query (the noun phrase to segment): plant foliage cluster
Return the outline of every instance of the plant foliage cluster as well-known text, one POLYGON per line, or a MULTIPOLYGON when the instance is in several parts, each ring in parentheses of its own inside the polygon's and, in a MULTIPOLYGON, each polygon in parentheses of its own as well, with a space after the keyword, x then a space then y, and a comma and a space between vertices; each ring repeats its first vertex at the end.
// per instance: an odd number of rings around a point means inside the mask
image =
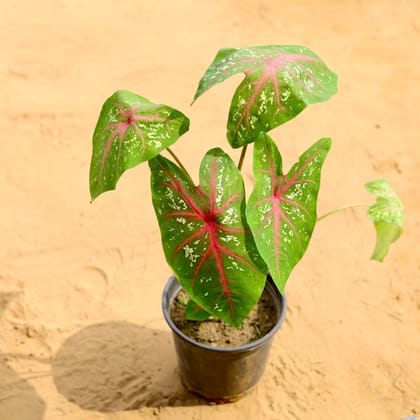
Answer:
MULTIPOLYGON (((249 144, 253 143, 254 188, 247 201, 240 169, 232 160, 222 149, 216 148, 207 151, 201 163, 198 186, 194 183, 184 166, 170 148, 189 128, 189 119, 181 112, 169 106, 152 103, 148 99, 127 91, 117 91, 103 105, 93 137, 93 148, 90 173, 90 188, 92 200, 104 192, 115 188, 118 180, 125 171, 143 162, 149 162, 153 203, 161 231, 163 248, 168 263, 191 299, 189 312, 201 317, 204 311, 238 327, 259 299, 269 271, 281 293, 292 270, 305 253, 317 220, 316 206, 322 167, 331 145, 330 138, 322 138, 306 150, 286 174, 283 169, 281 155, 275 142, 266 134, 272 129, 294 118, 309 105, 326 101, 337 92, 337 77, 316 54, 303 46, 261 46, 220 50, 199 82, 194 101, 213 86, 238 73, 244 73, 245 77, 236 89, 231 102, 227 125, 227 140, 232 148, 243 148, 242 158, 249 144), (159 154, 166 149, 174 160, 170 160, 159 154)), ((380 261, 384 258, 390 246, 402 233, 402 204, 384 179, 367 183, 367 188, 378 197, 377 202, 367 211, 377 230, 377 243, 372 257, 380 261)))

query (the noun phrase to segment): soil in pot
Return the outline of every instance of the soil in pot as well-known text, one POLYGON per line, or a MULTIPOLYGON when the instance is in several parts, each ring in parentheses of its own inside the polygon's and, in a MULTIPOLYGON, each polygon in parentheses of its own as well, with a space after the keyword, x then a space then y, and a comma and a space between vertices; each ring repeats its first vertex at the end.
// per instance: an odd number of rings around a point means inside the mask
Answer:
POLYGON ((259 301, 244 321, 239 329, 235 328, 216 318, 210 317, 204 321, 194 321, 186 320, 185 314, 186 310, 186 305, 189 299, 188 293, 182 290, 174 300, 171 306, 170 311, 171 318, 177 327, 186 335, 195 341, 203 344, 215 347, 235 347, 245 345, 257 340, 267 334, 274 326, 277 320, 276 308, 268 292, 264 291, 259 301))

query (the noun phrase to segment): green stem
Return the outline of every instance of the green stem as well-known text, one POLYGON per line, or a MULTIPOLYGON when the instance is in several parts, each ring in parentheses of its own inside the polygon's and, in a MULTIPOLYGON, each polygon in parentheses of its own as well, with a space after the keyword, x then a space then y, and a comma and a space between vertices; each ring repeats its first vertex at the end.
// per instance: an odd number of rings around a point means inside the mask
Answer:
POLYGON ((340 211, 341 211, 353 208, 364 207, 370 207, 370 204, 355 204, 351 205, 348 205, 337 208, 326 213, 319 217, 318 218, 317 220, 318 222, 323 219, 327 217, 340 211))
POLYGON ((178 165, 185 173, 194 185, 192 178, 189 173, 185 167, 174 152, 169 148, 169 147, 165 149, 168 151, 168 152, 173 158, 178 165))
POLYGON ((247 144, 243 146, 242 149, 238 165, 238 169, 241 170, 244 160, 246 153, 248 144, 247 146, 247 144))

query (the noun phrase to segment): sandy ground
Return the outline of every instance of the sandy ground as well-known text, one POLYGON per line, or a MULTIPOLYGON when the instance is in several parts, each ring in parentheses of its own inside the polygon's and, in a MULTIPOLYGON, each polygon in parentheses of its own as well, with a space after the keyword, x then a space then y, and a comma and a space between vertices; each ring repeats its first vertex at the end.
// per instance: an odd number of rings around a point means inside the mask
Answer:
MULTIPOLYGON (((212 419, 396 419, 420 413, 420 307, 419 160, 419 2, 414 0, 302 1, 99 1, 65 0, 1 2, 0 23, 0 133, 0 420, 83 419, 212 419), (158 228, 150 200, 148 167, 144 165, 124 175, 117 192, 108 193, 89 205, 88 183, 91 137, 101 103, 118 88, 130 89, 152 100, 174 106, 192 117, 191 131, 174 147, 194 174, 199 166, 197 158, 213 145, 226 148, 225 125, 229 100, 240 76, 215 88, 189 108, 198 80, 220 47, 271 44, 304 44, 316 51, 340 76, 340 93, 328 103, 309 108, 297 119, 272 132, 289 166, 307 146, 322 136, 332 136, 334 144, 325 166, 319 208, 320 214, 339 205, 369 201, 363 182, 380 177, 388 177, 406 206, 405 234, 382 265, 369 260, 375 235, 362 210, 344 212, 318 225, 306 258, 294 272, 286 290, 290 306, 286 322, 277 334, 264 380, 249 395, 235 404, 214 407, 186 393, 179 381, 170 334, 161 314, 160 299, 163 286, 170 273, 161 252, 158 228)), ((251 178, 249 155, 244 176, 251 178)))

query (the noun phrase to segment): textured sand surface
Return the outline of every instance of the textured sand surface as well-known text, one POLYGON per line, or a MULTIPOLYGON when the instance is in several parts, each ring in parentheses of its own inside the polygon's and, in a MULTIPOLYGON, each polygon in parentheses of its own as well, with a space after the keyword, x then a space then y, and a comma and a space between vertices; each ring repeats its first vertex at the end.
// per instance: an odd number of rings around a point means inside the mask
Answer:
MULTIPOLYGON (((419 2, 414 0, 304 1, 118 1, 47 0, 2 2, 0 18, 0 186, 0 420, 110 419, 115 420, 149 419, 194 420, 255 419, 396 419, 420 413, 420 236, 419 59, 419 2), (374 231, 362 210, 344 212, 319 224, 306 257, 294 272, 287 287, 289 306, 287 320, 275 339, 267 372, 258 387, 236 404, 212 406, 185 392, 179 380, 170 334, 160 311, 161 290, 170 273, 161 251, 159 231, 150 200, 148 165, 143 165, 123 175, 117 192, 108 193, 89 205, 88 183, 91 137, 101 103, 118 88, 130 89, 156 102, 174 106, 191 117, 191 130, 174 147, 192 173, 197 173, 200 156, 213 145, 229 149, 224 136, 229 101, 240 76, 217 86, 189 107, 198 80, 220 47, 272 44, 305 44, 319 54, 339 75, 339 94, 328 103, 308 108, 300 117, 271 132, 284 155, 287 168, 306 147, 322 136, 332 136, 333 147, 325 165, 319 207, 320 214, 339 205, 370 201, 363 182, 384 176, 389 179, 406 206, 405 234, 382 265, 368 260, 374 244, 374 231)), ((247 182, 251 181, 250 156, 245 161, 247 182)))

